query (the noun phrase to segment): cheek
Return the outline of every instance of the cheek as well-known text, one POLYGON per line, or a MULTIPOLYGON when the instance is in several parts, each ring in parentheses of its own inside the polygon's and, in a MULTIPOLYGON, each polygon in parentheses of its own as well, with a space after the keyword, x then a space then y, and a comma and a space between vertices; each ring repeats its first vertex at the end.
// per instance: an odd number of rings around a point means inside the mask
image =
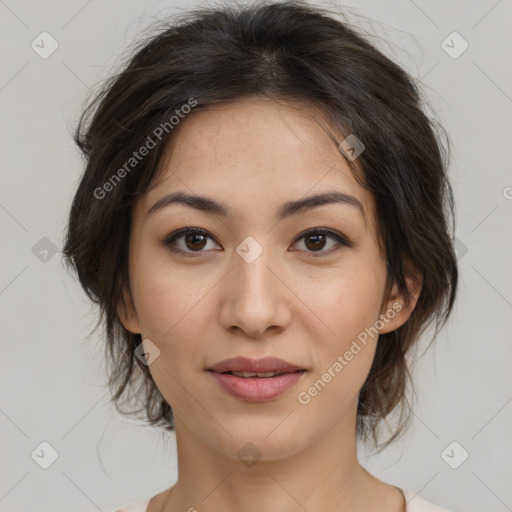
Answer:
POLYGON ((159 357, 154 360, 149 369, 155 384, 169 404, 178 411, 189 408, 191 404, 190 393, 195 396, 189 377, 202 367, 202 360, 199 356, 204 350, 204 343, 208 334, 201 329, 201 322, 196 321, 199 316, 208 314, 207 308, 211 308, 207 301, 200 300, 202 294, 197 295, 192 291, 186 290, 182 293, 177 292, 177 279, 173 279, 171 283, 161 279, 156 279, 152 276, 146 280, 139 294, 140 302, 138 313, 143 339, 150 339, 159 349, 159 357))
POLYGON ((327 327, 321 331, 325 334, 315 338, 316 356, 318 363, 318 369, 309 381, 316 383, 309 395, 317 393, 320 398, 316 400, 318 404, 333 400, 340 404, 352 401, 357 395, 367 376, 372 364, 378 338, 376 323, 379 318, 379 308, 384 285, 383 276, 366 264, 359 267, 355 264, 351 272, 338 273, 338 278, 330 280, 329 284, 316 291, 314 298, 321 319, 327 327))
POLYGON ((154 251, 150 255, 149 251, 134 258, 133 273, 133 294, 141 331, 142 338, 151 340, 160 350, 159 356, 151 365, 149 369, 156 384, 169 403, 178 404, 183 400, 183 387, 191 372, 203 369, 203 361, 200 356, 204 351, 204 345, 211 333, 211 327, 215 310, 207 293, 211 289, 215 282, 211 271, 207 273, 196 267, 184 271, 170 265, 169 258, 154 251))
POLYGON ((131 271, 135 308, 137 312, 143 336, 152 337, 163 342, 172 338, 176 331, 182 330, 185 326, 189 329, 194 327, 194 323, 186 321, 192 315, 196 315, 201 308, 206 293, 213 285, 211 272, 207 273, 198 266, 183 270, 172 264, 166 251, 153 249, 134 254, 131 271))
MULTIPOLYGON (((314 295, 315 308, 320 312, 320 316, 328 328, 326 331, 329 335, 325 338, 326 343, 334 349, 341 349, 350 344, 352 340, 364 338, 364 333, 370 332, 375 334, 372 328, 379 318, 380 306, 386 277, 380 272, 378 268, 362 261, 339 272, 330 279, 325 281, 322 287, 315 288, 314 295)), ((371 337, 368 333, 368 341, 371 341, 371 337)))

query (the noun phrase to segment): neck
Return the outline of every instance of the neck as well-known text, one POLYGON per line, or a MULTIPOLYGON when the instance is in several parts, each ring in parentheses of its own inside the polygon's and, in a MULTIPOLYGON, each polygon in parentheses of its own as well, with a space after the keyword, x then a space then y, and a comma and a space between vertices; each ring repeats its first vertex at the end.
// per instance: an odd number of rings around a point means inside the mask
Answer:
MULTIPOLYGON (((260 512, 264 510, 279 510, 283 512, 334 510, 341 512, 378 509, 377 490, 384 484, 372 476, 359 464, 356 451, 356 435, 348 435, 345 426, 337 426, 314 442, 284 458, 268 460, 263 453, 259 459, 257 454, 252 462, 240 460, 236 454, 223 453, 202 441, 175 416, 176 437, 178 454, 178 479, 163 508, 163 512, 178 510, 209 512, 221 510, 225 512, 260 512)), ((246 443, 241 441, 240 448, 246 443)))

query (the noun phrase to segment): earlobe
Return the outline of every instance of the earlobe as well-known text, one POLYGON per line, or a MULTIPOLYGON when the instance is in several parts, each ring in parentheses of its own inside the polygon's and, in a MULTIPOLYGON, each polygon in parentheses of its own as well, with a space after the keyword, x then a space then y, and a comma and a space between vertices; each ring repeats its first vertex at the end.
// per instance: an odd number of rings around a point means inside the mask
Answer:
POLYGON ((121 299, 118 303, 117 308, 117 313, 120 321, 124 328, 134 334, 140 334, 140 327, 131 295, 125 290, 123 290, 121 299))
POLYGON ((399 293, 397 285, 394 285, 389 299, 381 314, 381 319, 384 324, 383 328, 379 330, 379 334, 384 334, 395 330, 406 323, 415 308, 422 289, 422 283, 421 279, 417 274, 406 278, 406 282, 411 298, 407 306, 403 293, 399 293))

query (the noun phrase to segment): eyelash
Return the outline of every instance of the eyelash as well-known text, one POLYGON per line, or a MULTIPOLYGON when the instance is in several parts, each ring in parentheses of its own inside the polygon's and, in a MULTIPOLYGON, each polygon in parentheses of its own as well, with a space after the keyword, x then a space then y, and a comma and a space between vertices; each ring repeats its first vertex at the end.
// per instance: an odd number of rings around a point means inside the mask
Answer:
MULTIPOLYGON (((339 251, 346 247, 351 248, 354 244, 338 233, 328 229, 322 228, 314 228, 298 235, 297 239, 294 243, 313 235, 326 235, 336 240, 341 245, 337 249, 325 251, 307 251, 311 257, 322 257, 339 251)), ((173 245, 176 240, 188 234, 198 234, 206 236, 211 239, 214 240, 207 231, 200 228, 190 227, 177 230, 166 237, 161 243, 173 252, 188 257, 199 257, 203 251, 184 251, 177 248, 173 245)))

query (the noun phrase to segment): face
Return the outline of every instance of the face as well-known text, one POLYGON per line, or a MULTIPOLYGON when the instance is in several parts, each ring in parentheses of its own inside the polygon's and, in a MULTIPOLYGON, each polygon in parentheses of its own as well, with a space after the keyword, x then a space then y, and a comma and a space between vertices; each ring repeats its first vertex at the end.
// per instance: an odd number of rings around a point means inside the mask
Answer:
POLYGON ((386 264, 378 248, 372 195, 356 183, 341 153, 314 120, 314 111, 263 100, 248 99, 193 113, 181 123, 168 147, 159 177, 133 208, 129 256, 130 296, 118 312, 126 329, 142 335, 145 351, 160 351, 149 367, 153 379, 175 414, 177 436, 186 431, 209 447, 233 458, 246 443, 252 442, 268 460, 283 458, 315 443, 331 432, 351 437, 355 427, 358 394, 370 370, 378 338, 375 332, 386 333, 404 324, 410 312, 401 306, 395 289, 390 302, 381 309, 386 277, 386 264), (298 372, 277 395, 275 377, 261 378, 221 377, 209 370, 219 362, 239 355, 256 360, 274 356, 306 371, 298 372), (254 390, 256 378, 269 383, 260 398, 233 396, 220 382, 236 380, 238 388, 254 390), (289 204, 326 193, 340 194, 341 200, 285 208, 289 204), (168 199, 176 193, 205 197, 222 206, 215 209, 207 202, 191 204, 168 199))

